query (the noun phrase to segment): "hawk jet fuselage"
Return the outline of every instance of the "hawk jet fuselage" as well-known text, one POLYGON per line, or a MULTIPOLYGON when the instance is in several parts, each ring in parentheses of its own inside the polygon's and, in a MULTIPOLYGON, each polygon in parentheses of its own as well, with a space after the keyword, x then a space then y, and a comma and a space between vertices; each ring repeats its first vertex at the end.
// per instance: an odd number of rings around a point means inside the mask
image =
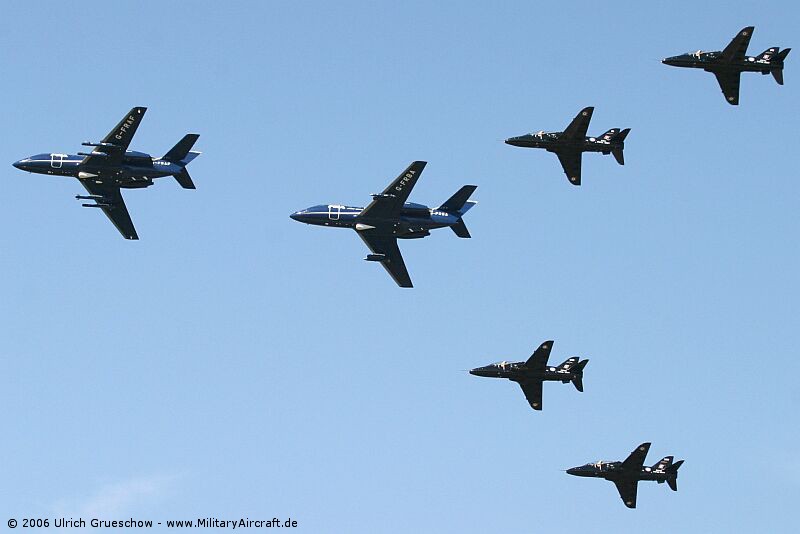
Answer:
POLYGON ((478 202, 468 199, 477 187, 472 185, 464 186, 442 205, 434 209, 420 204, 405 202, 427 162, 417 161, 412 164, 380 194, 374 194, 372 202, 365 208, 333 204, 317 205, 291 214, 289 218, 306 224, 354 229, 372 252, 364 260, 380 262, 400 287, 413 287, 397 243, 397 239, 415 239, 427 237, 433 229, 450 227, 459 238, 471 238, 462 216, 478 202))
POLYGON ((635 508, 639 480, 654 481, 661 483, 667 482, 672 491, 677 491, 677 480, 678 470, 683 463, 683 460, 673 463, 673 456, 664 457, 652 466, 648 467, 643 466, 645 458, 650 447, 651 443, 643 443, 633 451, 625 461, 600 461, 569 469, 565 472, 575 476, 601 478, 614 482, 625 505, 630 508, 635 508))
POLYGON ((504 378, 519 383, 531 407, 535 410, 542 410, 542 385, 544 381, 559 381, 566 384, 572 382, 578 391, 583 391, 583 370, 589 360, 587 359, 581 361, 576 357, 571 357, 558 366, 547 366, 547 361, 553 345, 553 340, 543 342, 540 346, 526 362, 509 362, 505 361, 469 370, 470 374, 481 377, 504 378))
POLYGON ((700 68, 707 72, 714 73, 727 102, 734 106, 739 104, 740 75, 743 72, 759 72, 763 75, 772 74, 778 85, 783 85, 783 73, 784 61, 791 49, 789 48, 782 50, 778 47, 771 47, 757 56, 745 56, 754 28, 754 26, 743 28, 723 51, 715 51, 705 52, 700 50, 662 59, 662 63, 671 66, 690 68, 700 68))
POLYGON ((506 139, 505 143, 514 146, 528 148, 540 148, 556 154, 569 181, 574 185, 581 185, 582 152, 598 152, 605 155, 612 154, 620 165, 624 165, 624 141, 630 131, 629 127, 621 131, 617 128, 613 128, 598 137, 586 136, 594 107, 586 107, 573 120, 563 132, 546 132, 542 131, 506 139))
POLYGON ((150 187, 155 179, 172 175, 184 189, 196 189, 185 166, 201 153, 190 151, 200 135, 188 134, 161 158, 154 158, 145 153, 126 150, 146 110, 144 107, 134 107, 109 134, 100 143, 86 142, 81 144, 92 148, 91 152, 81 152, 77 154, 49 153, 38 154, 12 163, 15 168, 33 173, 77 178, 90 194, 75 196, 80 200, 91 200, 95 203, 81 204, 85 207, 101 208, 126 239, 139 239, 122 198, 120 189, 136 189, 150 187))

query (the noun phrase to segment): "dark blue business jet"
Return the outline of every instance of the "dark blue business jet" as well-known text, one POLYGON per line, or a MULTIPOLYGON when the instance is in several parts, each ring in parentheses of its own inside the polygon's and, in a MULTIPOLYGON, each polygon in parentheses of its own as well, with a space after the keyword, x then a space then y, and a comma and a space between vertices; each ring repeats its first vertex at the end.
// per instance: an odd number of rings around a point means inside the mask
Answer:
POLYGON ((419 204, 405 202, 426 165, 425 161, 415 161, 381 193, 372 195, 373 201, 365 208, 332 204, 315 206, 293 213, 290 217, 297 221, 313 225, 351 228, 355 230, 372 252, 364 260, 380 262, 400 287, 413 287, 397 243, 397 239, 413 239, 427 237, 432 229, 448 227, 460 238, 471 238, 462 216, 478 202, 468 199, 478 186, 468 185, 463 187, 438 208, 432 208, 419 204))
POLYGON ((52 153, 38 154, 13 163, 16 168, 34 173, 73 177, 78 179, 88 192, 88 196, 76 195, 75 199, 94 201, 81 206, 101 209, 126 239, 137 240, 138 236, 121 195, 121 188, 132 189, 145 188, 152 185, 155 178, 173 176, 184 189, 196 189, 186 167, 200 152, 190 151, 198 138, 199 134, 188 134, 161 158, 153 158, 148 154, 127 150, 147 108, 135 106, 100 143, 85 142, 81 145, 92 147, 92 152, 80 152, 76 155, 52 153))

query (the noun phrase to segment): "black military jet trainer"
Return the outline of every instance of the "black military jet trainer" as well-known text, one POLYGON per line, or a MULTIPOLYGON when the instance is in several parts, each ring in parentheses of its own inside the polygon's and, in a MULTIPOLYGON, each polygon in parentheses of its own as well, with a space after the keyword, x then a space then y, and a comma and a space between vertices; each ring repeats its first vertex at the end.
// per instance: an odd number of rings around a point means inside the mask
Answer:
POLYGON ((514 146, 530 148, 542 148, 557 155, 567 177, 572 184, 577 186, 581 184, 581 165, 583 152, 599 152, 606 155, 613 154, 619 165, 624 165, 623 151, 625 138, 630 131, 630 127, 621 131, 614 127, 598 137, 587 137, 586 135, 593 112, 594 107, 586 107, 577 115, 563 132, 541 132, 508 138, 505 143, 514 146))
POLYGON ((465 185, 439 207, 433 208, 418 204, 406 202, 427 162, 415 161, 381 193, 372 195, 373 201, 365 208, 331 204, 314 206, 289 215, 296 221, 314 225, 353 228, 372 252, 364 260, 380 262, 400 287, 413 287, 397 243, 397 239, 414 239, 427 237, 432 229, 448 227, 460 238, 471 238, 462 216, 478 202, 468 199, 478 186, 465 185))
POLYGON ((625 461, 621 462, 617 461, 613 462, 600 461, 569 469, 565 472, 572 475, 584 477, 597 477, 614 482, 625 505, 630 508, 636 508, 638 482, 642 480, 655 480, 660 484, 666 482, 673 491, 677 491, 677 480, 678 470, 683 463, 683 460, 673 463, 673 456, 664 457, 651 467, 643 467, 644 461, 651 444, 643 443, 633 451, 625 461))
POLYGON ((543 381, 560 381, 564 383, 572 382, 578 391, 583 391, 583 370, 589 360, 585 359, 581 361, 576 357, 571 357, 557 367, 547 367, 547 363, 553 344, 553 340, 543 342, 528 360, 524 362, 502 362, 472 369, 469 374, 483 377, 504 378, 519 383, 531 407, 535 410, 542 410, 543 381))
POLYGON ((73 177, 77 178, 88 192, 88 196, 77 195, 75 199, 95 201, 81 206, 101 209, 126 239, 137 240, 138 236, 124 202, 120 188, 131 189, 145 188, 153 185, 153 179, 172 175, 184 189, 196 189, 185 166, 201 153, 190 151, 200 135, 189 133, 161 158, 153 158, 148 154, 127 150, 147 108, 135 106, 100 143, 84 142, 83 146, 93 147, 90 153, 80 152, 76 155, 49 153, 35 155, 13 163, 16 168, 34 173, 73 177))
POLYGON ((741 30, 737 35, 723 51, 704 52, 700 50, 664 59, 662 63, 672 66, 694 68, 701 68, 715 75, 727 102, 733 105, 738 105, 739 101, 740 76, 742 72, 761 72, 763 76, 771 73, 779 85, 783 85, 783 73, 784 61, 791 49, 787 48, 781 51, 778 47, 771 47, 755 57, 745 56, 754 29, 752 25, 741 30))

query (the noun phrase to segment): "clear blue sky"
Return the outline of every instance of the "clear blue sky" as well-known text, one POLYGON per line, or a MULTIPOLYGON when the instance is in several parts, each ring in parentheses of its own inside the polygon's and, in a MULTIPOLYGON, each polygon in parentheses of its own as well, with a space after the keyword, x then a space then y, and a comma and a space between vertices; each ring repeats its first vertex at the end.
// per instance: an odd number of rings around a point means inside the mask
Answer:
POLYGON ((743 74, 740 107, 727 106, 711 74, 662 66, 659 59, 689 50, 722 48, 746 24, 756 27, 749 51, 800 46, 796 2, 667 2, 663 3, 417 2, 109 2, 25 2, 6 4, 0 34, 4 103, 0 156, 4 202, 0 214, 0 399, 5 437, 0 445, 0 526, 10 517, 192 518, 295 517, 303 532, 505 532, 790 532, 796 530, 795 500, 800 491, 798 455, 798 198, 797 168, 799 57, 789 54, 783 88, 762 75, 743 74), (160 156, 187 132, 199 132, 202 155, 189 167, 198 189, 185 192, 171 178, 125 196, 141 240, 125 242, 100 213, 77 206, 78 182, 19 172, 9 164, 32 153, 78 151, 83 140, 98 140, 135 104, 150 108, 131 147, 160 156), (466 218, 474 239, 463 241, 444 229, 423 240, 400 243, 416 288, 401 291, 377 265, 364 262, 365 247, 353 232, 305 226, 289 220, 289 213, 319 203, 363 204, 415 159, 430 161, 410 200, 436 206, 463 184, 477 184, 478 205, 466 218), (586 105, 596 106, 590 134, 630 126, 624 168, 597 153, 584 156, 583 187, 569 186, 553 154, 505 146, 502 139, 532 131, 561 129, 586 105), (515 384, 470 376, 462 370, 504 359, 523 360, 544 339, 555 339, 552 361, 588 356, 584 394, 559 384, 546 384, 543 413, 533 413, 515 384), (621 459, 642 441, 653 441, 649 461, 671 453, 684 460, 677 494, 651 482, 640 484, 638 510, 626 510, 611 483, 567 476, 562 469, 599 459, 621 459))

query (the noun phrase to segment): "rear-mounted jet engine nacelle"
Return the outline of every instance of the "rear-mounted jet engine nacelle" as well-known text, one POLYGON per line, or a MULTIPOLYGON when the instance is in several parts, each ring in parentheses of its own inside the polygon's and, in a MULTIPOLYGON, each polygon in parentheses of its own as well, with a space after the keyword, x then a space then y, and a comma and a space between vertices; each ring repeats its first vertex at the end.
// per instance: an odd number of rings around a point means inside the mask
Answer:
POLYGON ((96 143, 88 141, 82 143, 81 142, 82 146, 101 147, 111 147, 116 146, 111 143, 104 142, 96 143))
POLYGON ((124 188, 145 188, 153 185, 153 180, 146 178, 143 179, 139 178, 134 178, 133 181, 128 182, 124 184, 124 188))
POLYGON ((402 239, 414 239, 423 238, 430 235, 430 231, 426 230, 419 231, 411 231, 407 233, 403 234, 397 236, 397 238, 402 239))
POLYGON ((383 262, 387 259, 385 254, 368 254, 365 259, 365 261, 383 262))

